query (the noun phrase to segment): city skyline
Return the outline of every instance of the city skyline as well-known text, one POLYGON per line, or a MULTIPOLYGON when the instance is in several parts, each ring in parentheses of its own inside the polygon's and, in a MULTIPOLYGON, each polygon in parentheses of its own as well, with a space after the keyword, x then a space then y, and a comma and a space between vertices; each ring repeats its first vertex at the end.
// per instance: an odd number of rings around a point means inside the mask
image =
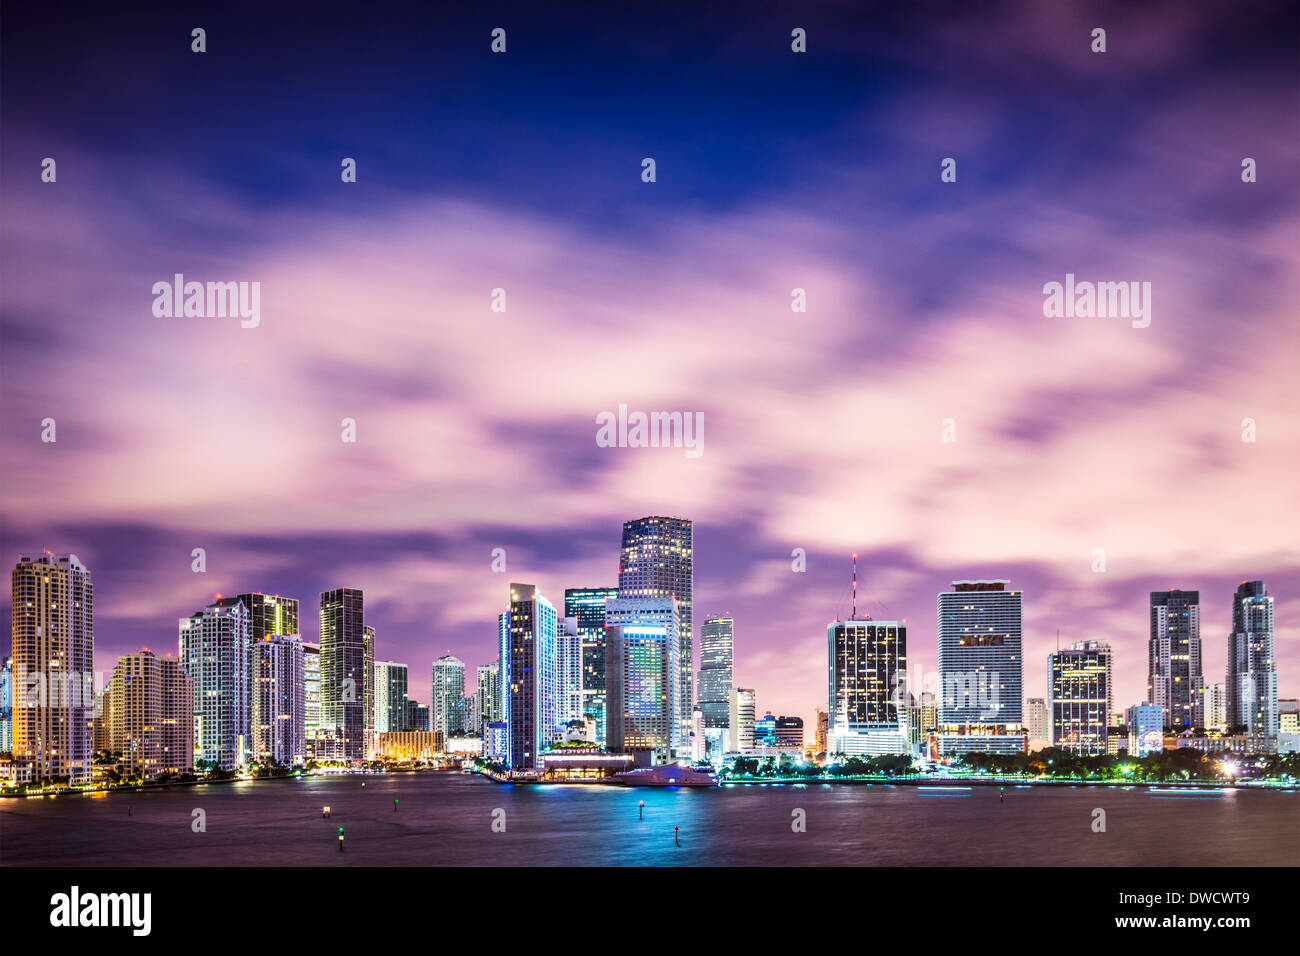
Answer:
POLYGON ((363 590, 384 659, 408 662, 413 695, 427 701, 430 661, 447 650, 473 666, 489 660, 503 580, 533 581, 558 604, 566 588, 615 584, 620 521, 643 514, 685 515, 695 525, 693 624, 724 610, 736 621, 735 683, 758 689, 762 706, 810 720, 823 695, 825 625, 849 614, 847 555, 857 551, 868 613, 909 625, 909 662, 936 669, 933 598, 954 579, 1010 578, 1023 593, 1027 697, 1056 641, 1107 640, 1117 659, 1116 707, 1144 699, 1147 594, 1177 588, 1200 591, 1205 683, 1224 682, 1234 588, 1261 579, 1276 599, 1275 652, 1282 696, 1300 692, 1300 555, 1282 532, 1300 524, 1295 316, 1300 313, 1300 115, 1295 108, 1295 12, 1251 4, 1249 17, 1183 4, 967 8, 798 11, 808 52, 791 52, 789 12, 707 10, 681 19, 622 10, 603 16, 505 3, 510 52, 492 55, 487 25, 473 9, 362 19, 341 32, 331 16, 259 19, 213 10, 206 54, 192 53, 183 11, 97 10, 7 16, 0 197, 2 375, 0 553, 74 552, 97 571, 96 669, 107 672, 119 655, 168 642, 169 621, 214 599, 258 589, 302 601, 304 641, 316 637, 315 594, 342 583, 363 590), (1044 284, 1067 278, 1151 282, 1151 322, 1044 315, 1044 284), (174 278, 261 283, 261 320, 155 316, 153 286, 174 278), (703 415, 703 452, 598 445, 597 417, 622 407, 703 415), (1110 50, 1089 49, 1095 16, 1104 16, 1110 50), (57 182, 41 181, 43 158, 57 159, 57 182), (494 548, 506 552, 505 575, 490 572, 494 548), (356 160, 357 181, 340 181, 343 159, 356 160), (657 160, 655 182, 641 181, 643 158, 657 160), (343 420, 355 421, 357 442, 340 441, 343 420))

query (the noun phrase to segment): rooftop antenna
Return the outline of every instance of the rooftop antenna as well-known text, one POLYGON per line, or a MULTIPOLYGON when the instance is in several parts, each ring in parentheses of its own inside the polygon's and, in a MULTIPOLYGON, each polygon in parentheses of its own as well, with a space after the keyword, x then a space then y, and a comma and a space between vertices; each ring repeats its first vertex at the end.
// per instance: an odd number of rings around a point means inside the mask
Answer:
POLYGON ((853 576, 852 589, 852 607, 851 620, 857 620, 856 607, 857 577, 856 570, 856 553, 852 555, 853 576))

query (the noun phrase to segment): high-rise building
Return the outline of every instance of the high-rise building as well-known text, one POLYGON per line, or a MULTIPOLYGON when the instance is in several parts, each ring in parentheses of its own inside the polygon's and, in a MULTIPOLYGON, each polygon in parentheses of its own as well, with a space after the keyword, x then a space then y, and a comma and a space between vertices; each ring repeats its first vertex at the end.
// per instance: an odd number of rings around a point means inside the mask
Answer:
POLYGON ((828 711, 820 707, 815 709, 817 718, 813 755, 819 755, 827 753, 829 734, 829 718, 828 711))
POLYGON ((1129 738, 1128 749, 1131 757, 1144 757, 1150 753, 1163 751, 1165 716, 1164 708, 1155 704, 1145 702, 1130 707, 1126 712, 1126 722, 1129 738))
POLYGON ((405 729, 406 703, 409 679, 409 670, 406 664, 389 661, 376 661, 374 666, 375 696, 375 733, 399 732, 405 729))
POLYGON ((366 759, 373 759, 377 739, 374 732, 375 716, 375 701, 376 697, 374 671, 376 640, 376 629, 372 626, 366 624, 363 628, 363 705, 365 755, 366 759))
POLYGON ((13 673, 12 656, 6 656, 0 666, 0 753, 11 753, 13 745, 13 673))
POLYGON ((756 718, 754 725, 754 748, 774 747, 776 743, 776 716, 769 712, 761 717, 756 718))
POLYGON ((253 755, 261 762, 273 761, 283 767, 303 762, 307 756, 305 736, 306 706, 305 657, 301 637, 296 634, 268 634, 253 646, 252 733, 253 755))
POLYGON ((310 759, 317 757, 315 742, 321 727, 321 683, 320 646, 316 643, 302 641, 304 660, 304 735, 306 756, 310 759))
POLYGON ((1207 728, 1219 730, 1226 729, 1229 725, 1228 716, 1229 712, 1227 698, 1228 694, 1227 690, 1228 684, 1224 682, 1206 686, 1204 696, 1205 724, 1207 728))
POLYGON ((561 723, 568 725, 571 721, 582 721, 584 716, 583 697, 583 642, 579 633, 578 622, 575 617, 565 616, 557 619, 557 704, 561 723))
MULTIPOLYGON (((368 635, 364 623, 364 598, 361 589, 340 588, 321 592, 320 599, 321 733, 318 743, 328 744, 316 756, 355 762, 365 759, 370 748, 373 723, 373 709, 367 714, 368 685, 373 678, 373 638, 368 635)), ((372 695, 368 703, 373 707, 372 695)))
POLYGON ((613 751, 648 751, 653 762, 666 762, 690 757, 690 718, 684 729, 674 702, 680 700, 680 629, 685 626, 679 601, 668 597, 618 598, 606 603, 606 724, 606 746, 613 751))
POLYGON ((500 689, 499 684, 499 662, 493 662, 488 664, 478 665, 476 673, 476 691, 479 722, 476 732, 481 736, 485 735, 484 725, 500 720, 502 715, 499 710, 500 689))
POLYGON ((557 672, 557 640, 558 616, 555 608, 534 585, 511 583, 510 588, 508 667, 509 690, 507 711, 508 765, 513 771, 542 768, 541 752, 562 737, 563 727, 559 719, 557 672))
POLYGON ((1273 598, 1262 581, 1244 581, 1236 589, 1233 602, 1233 628, 1230 636, 1226 685, 1227 725, 1244 727, 1246 735, 1256 738, 1276 738, 1279 732, 1278 688, 1274 656, 1274 613, 1273 598))
POLYGON ((703 713, 706 728, 728 728, 730 715, 730 693, 734 679, 734 620, 729 616, 710 616, 703 621, 700 632, 700 666, 698 684, 698 700, 703 713))
POLYGON ((672 705, 674 685, 679 677, 677 666, 678 643, 675 628, 675 603, 670 599, 618 599, 609 603, 611 607, 626 602, 659 605, 658 609, 644 608, 647 613, 638 617, 618 616, 606 629, 606 745, 611 751, 628 753, 645 752, 652 763, 664 763, 687 756, 688 743, 680 736, 680 722, 672 705))
POLYGON ((1089 640, 1074 643, 1067 649, 1056 651, 1048 656, 1048 685, 1051 702, 1051 742, 1053 746, 1086 755, 1105 755, 1108 751, 1108 734, 1113 705, 1112 659, 1110 645, 1103 642, 1089 640))
POLYGON ((459 724, 463 718, 458 712, 457 704, 464 697, 465 667, 463 661, 447 653, 431 663, 432 688, 430 710, 432 723, 431 730, 444 734, 444 740, 461 734, 463 729, 459 724))
POLYGON ((755 744, 756 694, 754 689, 735 687, 731 689, 729 722, 731 734, 731 747, 737 751, 753 748, 755 744))
POLYGON ((180 661, 170 656, 160 658, 149 649, 119 657, 109 684, 107 749, 121 753, 121 765, 132 775, 151 781, 166 772, 181 773, 191 771, 194 753, 193 686, 180 661))
POLYGON ((618 597, 618 587, 566 588, 564 615, 576 620, 582 647, 582 682, 583 716, 593 717, 596 727, 596 743, 603 746, 605 741, 605 605, 607 600, 618 597))
POLYGON ((690 520, 670 517, 649 516, 625 522, 623 527, 618 586, 619 598, 674 598, 680 606, 679 648, 676 655, 680 674, 675 682, 673 707, 678 717, 677 739, 684 741, 689 740, 691 715, 694 702, 693 685, 694 665, 693 646, 693 528, 690 520))
POLYGON ((430 727, 430 714, 429 707, 415 700, 408 697, 406 704, 406 712, 405 725, 401 730, 406 731, 419 731, 428 732, 430 727))
POLYGON ((245 763, 251 749, 250 728, 250 628, 248 611, 240 600, 228 601, 219 597, 214 603, 179 621, 179 659, 192 681, 195 761, 229 770, 245 763))
POLYGON ((13 717, 13 757, 30 765, 34 781, 66 777, 73 786, 90 782, 92 770, 94 691, 94 647, 93 588, 89 571, 74 554, 53 555, 47 552, 38 556, 21 555, 12 573, 12 642, 14 692, 13 717))
POLYGON ((1022 592, 1010 590, 1008 580, 954 580, 952 591, 938 594, 938 658, 941 686, 938 741, 940 753, 986 752, 1013 753, 1025 750, 1025 732, 1022 715, 1022 592))
POLYGON ((1150 592, 1150 620, 1148 700, 1164 708, 1166 724, 1180 730, 1204 726, 1203 700, 1204 686, 1201 661, 1201 643, 1199 631, 1199 592, 1172 589, 1167 592, 1150 592))
POLYGON ((1028 698, 1025 702, 1025 721, 1028 739, 1031 745, 1035 742, 1040 742, 1042 746, 1050 743, 1051 730, 1046 702, 1045 698, 1028 698))
POLYGON ((856 755, 904 754, 910 751, 908 724, 906 675, 907 657, 906 626, 897 620, 888 621, 854 617, 847 621, 835 621, 827 625, 829 752, 856 755))

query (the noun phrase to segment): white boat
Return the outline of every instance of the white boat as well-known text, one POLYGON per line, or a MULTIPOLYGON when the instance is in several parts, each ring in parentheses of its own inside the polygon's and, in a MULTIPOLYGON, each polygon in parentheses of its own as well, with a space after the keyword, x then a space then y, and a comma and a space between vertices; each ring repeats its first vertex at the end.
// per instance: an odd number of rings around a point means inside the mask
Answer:
POLYGON ((629 786, 653 786, 706 787, 717 786, 720 778, 716 775, 673 764, 650 767, 613 774, 612 781, 629 786))

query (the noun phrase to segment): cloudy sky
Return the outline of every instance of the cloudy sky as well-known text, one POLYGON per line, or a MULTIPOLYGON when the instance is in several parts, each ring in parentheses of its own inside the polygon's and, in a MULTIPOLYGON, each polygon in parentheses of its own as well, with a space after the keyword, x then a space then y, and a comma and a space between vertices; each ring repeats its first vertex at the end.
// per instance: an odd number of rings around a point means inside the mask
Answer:
POLYGON ((621 522, 651 513, 693 518, 696 529, 695 619, 725 610, 736 618, 738 684, 757 687, 760 708, 810 717, 825 700, 825 624, 849 613, 849 554, 858 552, 862 601, 873 617, 907 619, 912 664, 935 668, 935 595, 956 578, 1006 577, 1025 592, 1025 695, 1044 694, 1046 655, 1058 640, 1104 639, 1116 646, 1119 705, 1144 698, 1149 590, 1200 589, 1206 681, 1222 681, 1233 588, 1260 577, 1275 596, 1281 695, 1300 695, 1300 525, 1297 318, 1300 313, 1300 137, 1295 6, 1242 4, 1042 4, 823 6, 759 4, 702 15, 693 5, 653 4, 601 15, 502 4, 443 16, 420 6, 358 5, 276 17, 257 5, 220 11, 5 10, 0 325, 4 407, 0 552, 75 551, 95 572, 97 666, 140 647, 175 650, 176 622, 220 594, 256 589, 299 597, 311 636, 322 588, 363 587, 380 657, 411 664, 413 693, 427 702, 430 660, 449 650, 472 666, 495 658, 494 627, 512 580, 536 583, 559 604, 565 587, 616 584, 621 522), (1043 316, 1043 284, 1065 278, 1152 283, 1152 322, 1043 316), (597 447, 595 416, 619 408, 704 412, 704 451, 597 447), (260 281, 262 322, 153 316, 153 282, 260 281), (807 29, 807 54, 790 52, 791 28, 807 29), (340 182, 341 158, 357 159, 358 182, 340 182), (496 26, 507 29, 507 54, 488 51, 496 26), (194 26, 207 29, 207 53, 189 51, 194 26), (957 183, 939 181, 943 158, 957 159, 957 183), (1257 160, 1258 182, 1241 182, 1242 158, 1257 160), (806 289, 807 313, 791 312, 791 289, 806 289), (491 571, 491 549, 506 548, 507 573, 491 571), (207 573, 191 572, 193 548, 207 549, 207 573), (791 549, 807 550, 807 573, 791 571, 791 549), (40 182, 44 157, 57 160, 57 182, 40 182), (1096 26, 1107 29, 1107 52, 1089 50, 1096 26), (356 419, 357 442, 340 441, 342 419, 356 419), (657 182, 641 182, 642 158, 655 158, 657 182), (42 419, 56 419, 57 442, 41 442, 42 419), (507 312, 490 310, 493 288, 507 290, 507 312))

